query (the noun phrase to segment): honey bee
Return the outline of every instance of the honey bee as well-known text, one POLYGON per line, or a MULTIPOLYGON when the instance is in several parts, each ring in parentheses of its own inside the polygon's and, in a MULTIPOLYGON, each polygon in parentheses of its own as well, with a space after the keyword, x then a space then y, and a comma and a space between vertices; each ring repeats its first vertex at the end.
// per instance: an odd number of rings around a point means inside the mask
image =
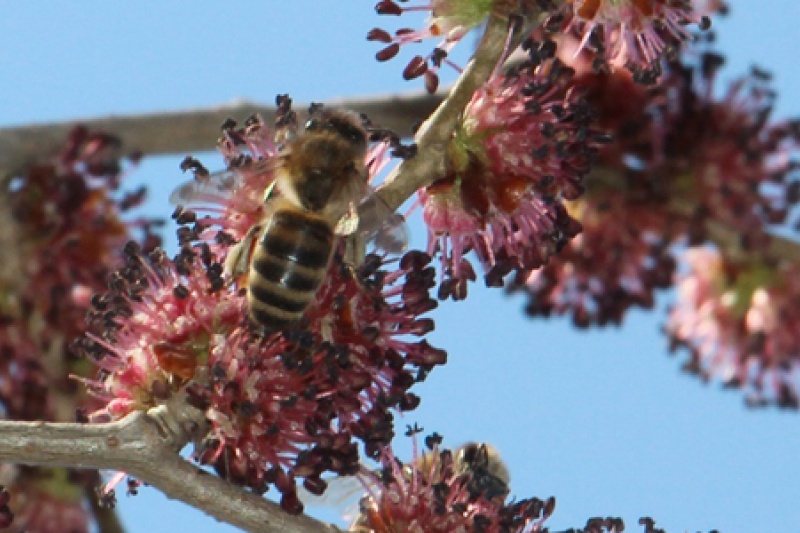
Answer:
POLYGON ((474 494, 481 494, 489 500, 501 495, 503 499, 508 495, 509 489, 510 475, 507 467, 496 448, 490 444, 472 442, 461 446, 456 450, 454 461, 454 471, 458 474, 470 475, 469 490, 474 494))
MULTIPOLYGON (((275 179, 265 194, 265 217, 229 252, 225 270, 231 279, 246 280, 248 317, 251 323, 267 332, 284 330, 297 324, 312 301, 325 276, 332 257, 337 236, 359 234, 375 238, 388 253, 401 253, 407 245, 408 237, 401 216, 390 211, 373 192, 369 185, 365 158, 370 138, 358 116, 349 111, 316 109, 305 126, 305 131, 288 141, 277 156, 268 162, 275 179)), ((184 184, 177 188, 169 199, 174 205, 185 205, 200 202, 214 202, 235 190, 242 173, 226 171, 184 184)))
MULTIPOLYGON (((509 492, 509 473, 496 448, 486 443, 466 443, 452 452, 452 478, 444 472, 447 462, 435 452, 428 453, 418 460, 413 467, 417 474, 422 476, 422 483, 436 487, 449 477, 456 484, 463 482, 470 499, 480 497, 503 504, 509 492)), ((349 531, 359 533, 387 533, 404 530, 408 527, 407 518, 403 512, 396 514, 394 508, 397 502, 395 496, 383 497, 379 488, 372 490, 359 501, 359 513, 349 527, 349 531)), ((407 466, 403 475, 411 476, 410 470, 407 466)))
MULTIPOLYGON (((390 526, 393 522, 391 510, 382 508, 381 497, 383 488, 380 471, 372 474, 333 478, 327 481, 327 491, 320 496, 314 496, 301 489, 300 495, 306 505, 345 508, 357 504, 356 508, 345 513, 351 518, 356 515, 348 530, 360 533, 379 533, 383 531, 395 531, 390 526)), ((470 497, 482 497, 488 500, 498 499, 504 502, 510 491, 509 484, 510 480, 509 471, 498 451, 495 447, 487 443, 469 442, 451 451, 443 452, 452 456, 452 478, 463 479, 470 497)), ((418 459, 414 464, 403 468, 403 475, 410 479, 412 475, 412 468, 425 484, 436 485, 442 481, 444 464, 437 452, 429 452, 418 459)))

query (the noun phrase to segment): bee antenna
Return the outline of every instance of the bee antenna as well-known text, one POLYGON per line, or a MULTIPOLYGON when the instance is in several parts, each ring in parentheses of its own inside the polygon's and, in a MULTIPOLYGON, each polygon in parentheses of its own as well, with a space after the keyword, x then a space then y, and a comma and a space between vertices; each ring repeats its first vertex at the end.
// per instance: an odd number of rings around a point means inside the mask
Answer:
POLYGON ((402 143, 398 142, 396 146, 393 147, 391 154, 393 157, 397 157, 401 159, 410 159, 414 157, 417 153, 417 147, 416 143, 412 143, 408 145, 403 145, 402 143))
POLYGON ((374 142, 383 141, 387 141, 393 146, 400 143, 400 136, 391 130, 374 126, 370 123, 367 123, 366 128, 370 136, 370 140, 374 142))
POLYGON ((371 142, 387 142, 392 149, 391 156, 403 159, 409 159, 415 156, 417 152, 417 148, 415 143, 404 145, 401 141, 401 137, 394 130, 373 125, 366 116, 362 114, 362 120, 363 120, 371 142))

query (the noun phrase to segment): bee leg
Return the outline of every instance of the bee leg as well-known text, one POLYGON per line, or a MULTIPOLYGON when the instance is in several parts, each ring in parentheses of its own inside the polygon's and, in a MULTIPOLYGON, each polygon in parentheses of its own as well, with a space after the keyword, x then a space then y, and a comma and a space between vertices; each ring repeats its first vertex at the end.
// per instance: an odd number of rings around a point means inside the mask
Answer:
POLYGON ((343 261, 347 264, 353 266, 358 266, 362 264, 366 255, 366 251, 367 241, 364 236, 358 233, 354 233, 345 239, 345 247, 343 261))
POLYGON ((277 180, 273 180, 265 190, 263 198, 263 202, 265 203, 272 198, 272 194, 275 188, 276 188, 277 180))
POLYGON ((236 284, 242 286, 246 280, 249 270, 250 260, 259 235, 262 229, 260 224, 252 227, 246 236, 238 243, 231 248, 225 262, 225 271, 236 284))

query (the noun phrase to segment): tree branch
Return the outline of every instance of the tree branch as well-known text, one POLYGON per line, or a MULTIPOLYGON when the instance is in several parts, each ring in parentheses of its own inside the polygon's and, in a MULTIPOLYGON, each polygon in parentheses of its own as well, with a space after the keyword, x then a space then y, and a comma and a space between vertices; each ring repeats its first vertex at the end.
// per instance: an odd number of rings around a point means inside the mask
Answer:
POLYGON ((181 447, 181 443, 175 441, 171 432, 164 432, 156 420, 146 413, 135 412, 118 421, 104 424, 91 424, 0 421, 0 462, 56 467, 92 468, 124 471, 140 480, 157 488, 170 498, 176 499, 202 510, 219 520, 251 532, 274 533, 289 531, 305 533, 331 533, 340 530, 306 516, 292 516, 280 509, 278 505, 206 472, 180 457, 176 450, 181 447))
MULTIPOLYGON (((129 152, 140 151, 149 155, 179 153, 190 153, 214 149, 220 132, 220 126, 229 116, 240 121, 254 113, 260 113, 268 123, 274 122, 275 107, 247 101, 239 101, 232 104, 206 109, 124 116, 119 116, 5 128, 0 128, 0 170, 8 176, 16 175, 33 163, 49 159, 60 149, 71 128, 76 124, 82 124, 94 131, 101 131, 117 136, 129 152)), ((332 102, 328 105, 346 108, 367 114, 373 122, 403 135, 411 135, 410 125, 429 116, 441 100, 441 96, 418 92, 402 95, 344 99, 332 102)))

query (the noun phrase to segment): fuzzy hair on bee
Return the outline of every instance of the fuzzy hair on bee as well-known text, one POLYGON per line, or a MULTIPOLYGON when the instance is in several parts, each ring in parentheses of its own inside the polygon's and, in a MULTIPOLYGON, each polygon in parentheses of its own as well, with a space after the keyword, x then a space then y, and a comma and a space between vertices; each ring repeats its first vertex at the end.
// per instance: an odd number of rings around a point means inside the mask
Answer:
POLYGON ((349 233, 337 226, 344 216, 354 210, 368 185, 364 158, 368 143, 367 133, 354 114, 346 111, 322 110, 309 119, 304 132, 286 146, 275 169, 275 186, 277 194, 266 198, 265 218, 243 242, 246 259, 235 259, 239 267, 233 267, 234 274, 247 266, 246 275, 248 318, 256 326, 267 332, 286 329, 298 323, 315 296, 329 266, 337 234, 349 233))
MULTIPOLYGON (((297 134, 287 135, 278 154, 270 159, 253 162, 259 171, 272 173, 273 181, 264 193, 264 216, 229 252, 225 266, 226 276, 241 287, 246 287, 248 320, 264 334, 297 327, 326 275, 338 237, 358 233, 369 238, 375 236, 375 244, 391 254, 404 251, 408 238, 403 220, 373 194, 365 161, 370 138, 360 116, 350 111, 312 106, 305 128, 297 134)), ((247 176, 247 168, 202 177, 176 188, 169 200, 179 206, 197 200, 217 203, 236 190, 237 180, 247 176)))
POLYGON ((282 161, 276 170, 276 187, 282 197, 298 208, 325 217, 333 226, 364 193, 367 177, 364 158, 368 144, 367 132, 360 123, 360 119, 352 112, 340 110, 323 110, 307 122, 305 132, 288 145, 281 157, 282 161))

